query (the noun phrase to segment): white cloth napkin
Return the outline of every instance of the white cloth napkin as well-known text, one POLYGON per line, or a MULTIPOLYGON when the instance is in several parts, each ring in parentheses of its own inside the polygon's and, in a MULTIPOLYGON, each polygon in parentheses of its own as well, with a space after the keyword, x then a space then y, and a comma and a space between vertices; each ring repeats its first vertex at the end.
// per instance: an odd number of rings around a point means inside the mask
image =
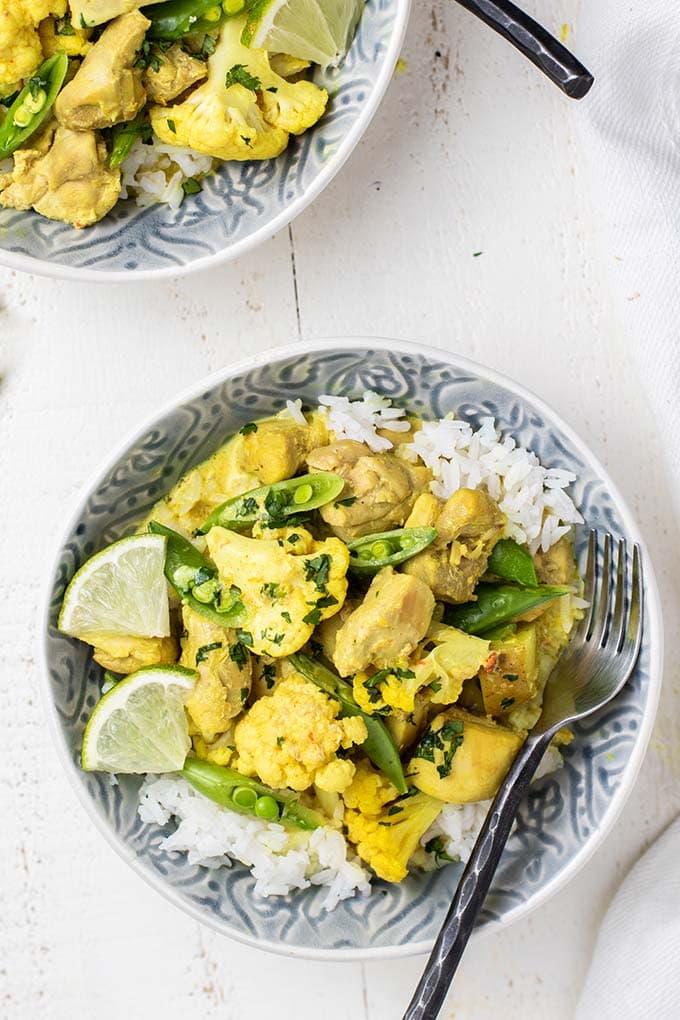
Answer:
MULTIPOLYGON (((680 513, 680 6, 676 0, 592 0, 584 4, 574 47, 596 78, 593 90, 574 113, 590 172, 597 212, 604 217, 606 251, 620 300, 620 311, 636 361, 638 375, 662 435, 666 435, 673 498, 680 513)), ((575 1020, 680 1020, 680 822, 678 818, 637 863, 621 885, 603 921, 575 1020)))
POLYGON ((680 361, 680 6, 676 0, 587 0, 578 21, 574 49, 595 77, 595 86, 573 112, 581 131, 581 144, 590 167, 595 202, 606 223, 607 255, 620 298, 620 310, 636 355, 638 374, 660 428, 672 439, 667 448, 676 508, 680 509, 680 361))
POLYGON ((677 1020, 680 1015, 680 873, 678 852, 680 848, 680 818, 674 822, 633 867, 612 901, 599 932, 593 959, 576 1013, 575 1020, 677 1020))

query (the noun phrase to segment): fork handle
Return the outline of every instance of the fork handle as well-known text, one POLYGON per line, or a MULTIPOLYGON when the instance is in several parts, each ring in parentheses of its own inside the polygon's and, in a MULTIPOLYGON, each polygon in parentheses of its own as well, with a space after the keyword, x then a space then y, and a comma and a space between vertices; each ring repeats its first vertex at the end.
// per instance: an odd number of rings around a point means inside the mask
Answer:
POLYGON ((517 755, 491 806, 459 883, 453 900, 415 993, 402 1020, 436 1020, 491 883, 514 821, 517 811, 551 739, 552 731, 540 734, 530 734, 517 755))
POLYGON ((461 5, 474 14, 514 46, 536 66, 569 97, 579 100, 585 96, 593 84, 593 76, 573 54, 544 28, 509 0, 457 0, 461 5))

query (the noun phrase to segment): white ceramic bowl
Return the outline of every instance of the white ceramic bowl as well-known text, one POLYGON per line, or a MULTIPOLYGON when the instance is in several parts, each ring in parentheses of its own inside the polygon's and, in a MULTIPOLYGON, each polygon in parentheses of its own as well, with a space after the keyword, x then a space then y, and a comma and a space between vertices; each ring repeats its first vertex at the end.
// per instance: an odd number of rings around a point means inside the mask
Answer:
MULTIPOLYGON (((288 900, 255 900, 249 871, 239 866, 216 873, 188 865, 185 857, 162 852, 157 846, 165 830, 141 822, 136 814, 139 777, 121 777, 120 786, 111 786, 108 776, 82 773, 77 763, 84 724, 100 692, 101 674, 86 646, 57 633, 55 621, 66 584, 80 564, 100 547, 127 533, 190 466, 206 458, 246 421, 281 410, 286 398, 298 396, 313 407, 320 393, 358 394, 370 387, 425 417, 439 417, 452 410, 471 420, 493 414, 501 430, 535 451, 545 464, 573 470, 578 478, 571 491, 588 525, 644 545, 634 520, 612 480, 576 433, 538 398, 507 378, 446 352, 400 341, 369 338, 306 342, 272 351, 210 375, 163 409, 122 444, 85 489, 64 536, 49 583, 44 630, 45 692, 60 758, 83 804, 108 841, 148 882, 191 915, 230 936, 272 951, 335 959, 392 957, 425 952, 431 945, 462 869, 454 864, 428 877, 415 875, 395 887, 376 881, 370 898, 346 901, 328 915, 321 908, 319 890, 309 890, 288 900)), ((613 704, 575 728, 575 742, 565 749, 565 767, 535 784, 522 809, 479 922, 480 929, 503 925, 527 914, 563 886, 582 867, 610 830, 632 787, 649 740, 660 690, 662 662, 661 612, 651 562, 645 554, 646 614, 642 654, 632 679, 613 704)))

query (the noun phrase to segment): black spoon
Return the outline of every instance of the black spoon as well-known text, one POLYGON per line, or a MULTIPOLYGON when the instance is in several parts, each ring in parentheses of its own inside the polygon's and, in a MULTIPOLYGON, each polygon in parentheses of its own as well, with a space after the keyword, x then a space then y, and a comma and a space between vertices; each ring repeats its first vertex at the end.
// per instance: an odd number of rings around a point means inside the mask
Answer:
POLYGON ((555 84, 572 99, 581 99, 588 93, 594 81, 593 77, 568 49, 533 19, 509 0, 457 0, 461 5, 478 17, 513 45, 533 63, 555 84))

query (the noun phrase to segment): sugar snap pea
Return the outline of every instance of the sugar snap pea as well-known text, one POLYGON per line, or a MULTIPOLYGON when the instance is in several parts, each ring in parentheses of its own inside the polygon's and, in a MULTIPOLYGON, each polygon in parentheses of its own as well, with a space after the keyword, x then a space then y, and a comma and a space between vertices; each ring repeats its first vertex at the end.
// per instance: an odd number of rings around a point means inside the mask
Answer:
POLYGON ((166 536, 165 576, 180 597, 182 603, 188 605, 191 609, 223 627, 237 627, 243 620, 245 608, 241 598, 241 591, 234 584, 226 590, 219 580, 217 570, 188 540, 171 529, 152 520, 147 527, 151 533, 166 536))
POLYGON ((283 526, 289 517, 316 509, 330 502, 339 496, 344 486, 343 478, 329 472, 320 472, 300 476, 255 489, 228 500, 215 509, 196 534, 206 534, 212 527, 217 525, 234 530, 250 527, 259 520, 271 527, 283 526))
POLYGON ((224 15, 232 16, 244 10, 246 6, 245 0, 167 0, 167 2, 154 4, 146 8, 144 14, 152 21, 146 38, 160 40, 177 40, 189 34, 202 30, 208 31, 218 25, 224 15))
POLYGON ((536 586, 538 582, 533 559, 529 550, 511 539, 501 539, 494 547, 488 561, 488 571, 500 578, 527 586, 536 586))
POLYGON ((296 795, 287 791, 274 790, 232 769, 193 758, 187 758, 181 773, 195 789, 216 803, 235 812, 309 831, 324 825, 324 819, 319 813, 301 804, 296 795))
POLYGON ((425 549, 437 537, 437 530, 431 526, 422 528, 400 529, 365 536, 349 544, 350 560, 350 568, 356 573, 373 574, 385 567, 398 565, 425 549))
POLYGON ((361 746, 368 758, 386 775, 401 794, 406 793, 408 789, 398 751, 390 734, 382 720, 363 711, 354 698, 351 684, 339 677, 324 666, 301 653, 296 653, 288 657, 295 669, 331 697, 340 702, 342 716, 361 716, 367 728, 368 736, 361 746))
POLYGON ((9 156, 35 133, 44 121, 53 105, 62 86, 68 69, 68 56, 62 51, 58 51, 41 65, 33 76, 29 78, 10 107, 0 127, 0 160, 9 156))
POLYGON ((475 589, 476 600, 464 604, 447 607, 444 616, 444 622, 474 635, 486 635, 486 632, 512 622, 526 613, 570 593, 571 588, 545 585, 537 586, 520 586, 481 584, 475 589))

